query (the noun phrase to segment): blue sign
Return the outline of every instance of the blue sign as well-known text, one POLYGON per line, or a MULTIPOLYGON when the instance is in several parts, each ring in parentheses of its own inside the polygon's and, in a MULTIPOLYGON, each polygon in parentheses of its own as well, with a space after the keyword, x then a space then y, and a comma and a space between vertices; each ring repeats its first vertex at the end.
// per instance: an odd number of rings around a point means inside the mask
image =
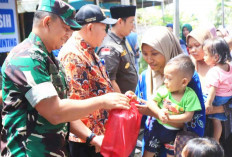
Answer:
POLYGON ((10 38, 6 39, 0 39, 0 48, 2 48, 13 47, 17 45, 17 41, 16 38, 10 38))
POLYGON ((8 0, 0 0, 0 3, 8 3, 8 0))
POLYGON ((19 43, 19 33, 17 25, 17 8, 16 10, 17 1, 15 0, 0 0, 0 53, 8 52, 19 43))
POLYGON ((13 10, 11 9, 0 9, 0 33, 13 33, 15 32, 14 17, 13 10))

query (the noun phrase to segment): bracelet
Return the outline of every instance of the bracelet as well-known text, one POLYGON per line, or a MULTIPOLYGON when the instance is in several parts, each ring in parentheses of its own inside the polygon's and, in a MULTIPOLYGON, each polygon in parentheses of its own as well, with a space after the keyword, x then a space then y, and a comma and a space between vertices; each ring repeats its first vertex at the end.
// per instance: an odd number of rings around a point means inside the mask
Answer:
POLYGON ((92 140, 96 135, 92 132, 93 133, 89 134, 91 135, 86 138, 86 144, 89 145, 90 145, 90 143, 92 140))

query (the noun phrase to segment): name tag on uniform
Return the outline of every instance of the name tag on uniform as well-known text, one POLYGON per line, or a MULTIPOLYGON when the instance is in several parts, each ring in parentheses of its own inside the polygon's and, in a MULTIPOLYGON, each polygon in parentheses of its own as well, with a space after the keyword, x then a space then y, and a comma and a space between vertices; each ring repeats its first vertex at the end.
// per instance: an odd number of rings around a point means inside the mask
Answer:
POLYGON ((110 49, 108 48, 102 48, 101 51, 101 55, 110 55, 110 49))
POLYGON ((130 63, 128 61, 125 66, 125 69, 128 69, 130 67, 130 63))
POLYGON ((127 51, 125 49, 122 53, 121 51, 121 57, 125 56, 127 53, 127 51))

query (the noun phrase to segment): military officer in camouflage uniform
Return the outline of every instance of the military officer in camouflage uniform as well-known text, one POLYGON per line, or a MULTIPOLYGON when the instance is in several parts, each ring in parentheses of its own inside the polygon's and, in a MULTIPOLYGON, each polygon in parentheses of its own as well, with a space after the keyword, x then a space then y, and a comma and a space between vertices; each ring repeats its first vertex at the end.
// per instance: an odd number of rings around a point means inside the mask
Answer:
MULTIPOLYGON (((74 8, 60 0, 42 0, 39 5, 38 11, 34 15, 32 31, 27 39, 12 49, 5 62, 2 69, 3 85, 3 110, 2 114, 3 122, 3 126, 1 144, 1 156, 26 156, 30 157, 59 156, 68 156, 66 145, 66 139, 69 131, 68 122, 81 118, 98 109, 103 108, 105 109, 120 108, 128 109, 128 100, 124 95, 115 93, 107 94, 106 95, 84 100, 77 100, 65 99, 67 88, 64 73, 60 69, 51 51, 60 48, 63 43, 67 40, 67 35, 70 28, 79 29, 82 27, 73 20, 75 12, 74 8)), ((94 145, 98 140, 84 124, 80 123, 79 125, 84 126, 79 131, 85 132, 85 136, 87 141, 94 145)), ((75 126, 69 129, 75 130, 75 126)))
POLYGON ((111 17, 118 20, 116 24, 112 26, 111 30, 109 30, 107 35, 104 40, 101 46, 98 50, 98 55, 105 60, 105 64, 112 84, 115 91, 118 92, 124 93, 129 90, 135 91, 136 86, 138 78, 136 69, 135 65, 134 56, 132 49, 125 37, 133 30, 134 24, 134 19, 136 8, 135 6, 124 6, 115 6, 110 8, 111 17))

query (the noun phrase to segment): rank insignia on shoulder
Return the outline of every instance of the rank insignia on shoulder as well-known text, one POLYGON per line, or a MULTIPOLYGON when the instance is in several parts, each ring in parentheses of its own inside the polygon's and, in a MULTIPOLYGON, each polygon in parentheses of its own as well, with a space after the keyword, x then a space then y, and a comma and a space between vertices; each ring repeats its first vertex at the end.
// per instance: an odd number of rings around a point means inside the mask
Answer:
POLYGON ((125 69, 128 69, 130 67, 130 63, 128 61, 125 66, 125 69))
POLYGON ((127 53, 127 51, 125 50, 121 53, 121 57, 125 56, 127 53))
POLYGON ((110 55, 110 48, 102 48, 101 51, 101 55, 110 55))

